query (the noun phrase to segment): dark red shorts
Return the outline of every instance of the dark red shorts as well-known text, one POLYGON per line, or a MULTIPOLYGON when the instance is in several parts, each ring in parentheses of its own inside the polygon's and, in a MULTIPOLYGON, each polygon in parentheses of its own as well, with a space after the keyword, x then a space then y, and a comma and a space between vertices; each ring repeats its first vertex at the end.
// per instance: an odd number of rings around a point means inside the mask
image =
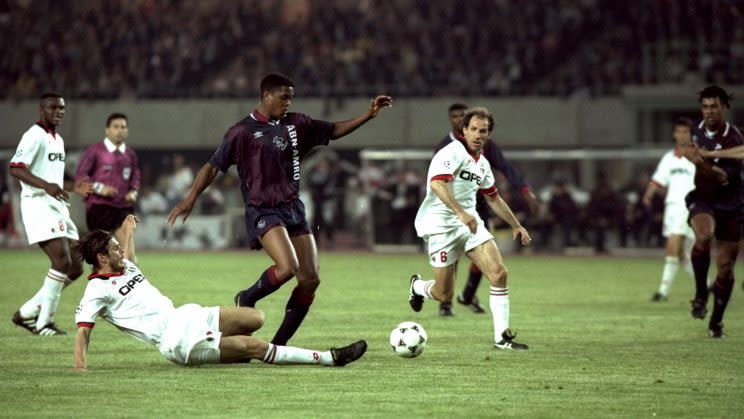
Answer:
POLYGON ((700 199, 696 199, 692 196, 688 195, 686 202, 689 213, 688 224, 694 215, 704 213, 709 214, 715 219, 715 230, 714 235, 717 240, 733 242, 738 242, 742 236, 741 215, 735 211, 725 211, 717 209, 712 206, 705 201, 700 199))

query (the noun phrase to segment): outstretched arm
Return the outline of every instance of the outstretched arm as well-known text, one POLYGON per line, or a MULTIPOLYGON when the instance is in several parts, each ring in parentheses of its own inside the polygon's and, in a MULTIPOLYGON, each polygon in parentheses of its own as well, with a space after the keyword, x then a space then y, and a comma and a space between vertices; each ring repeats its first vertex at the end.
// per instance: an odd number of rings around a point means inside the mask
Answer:
POLYGON ((199 171, 187 197, 173 208, 168 217, 166 222, 172 226, 175 222, 180 214, 183 216, 183 223, 185 223, 198 197, 212 182, 217 175, 219 171, 216 167, 212 166, 210 163, 206 163, 199 171))
POLYGON ((731 147, 730 148, 714 150, 710 151, 705 149, 700 148, 698 149, 700 154, 703 158, 721 158, 740 159, 744 159, 744 145, 737 146, 731 147))
POLYGON ((90 340, 91 328, 84 326, 80 326, 76 335, 74 343, 74 364, 73 371, 83 372, 87 370, 87 352, 90 340))
POLYGON ((120 230, 121 240, 120 244, 122 247, 124 257, 136 265, 137 263, 135 252, 134 236, 135 234, 137 219, 133 214, 129 214, 122 223, 120 230))
POLYGON ((338 122, 334 122, 334 128, 332 134, 332 139, 338 139, 349 134, 368 121, 376 117, 382 108, 388 106, 392 106, 392 99, 390 96, 380 95, 371 100, 370 108, 363 114, 355 118, 338 122))
POLYGON ((519 237, 523 245, 530 245, 531 239, 526 229, 521 224, 511 210, 507 203, 497 194, 486 195, 486 201, 494 213, 510 225, 512 229, 513 237, 515 239, 519 237))
MULTIPOLYGON (((684 156, 686 158, 696 166, 696 171, 706 178, 716 181, 722 184, 728 183, 728 174, 722 169, 714 165, 704 158, 702 154, 702 149, 696 146, 694 147, 688 147, 685 149, 684 156)), ((723 150, 718 150, 719 152, 723 150)))

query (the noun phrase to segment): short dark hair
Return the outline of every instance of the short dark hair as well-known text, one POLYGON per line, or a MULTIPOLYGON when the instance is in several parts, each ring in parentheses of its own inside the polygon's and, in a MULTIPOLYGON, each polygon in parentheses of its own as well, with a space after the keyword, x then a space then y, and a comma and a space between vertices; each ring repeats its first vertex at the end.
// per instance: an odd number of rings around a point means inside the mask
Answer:
POLYGON ((97 256, 99 254, 107 254, 108 252, 107 246, 113 235, 111 232, 100 229, 96 229, 91 231, 78 241, 74 249, 81 254, 85 262, 91 265, 95 268, 99 268, 97 256))
POLYGON ((691 129, 693 127, 693 123, 691 119, 686 117, 677 117, 673 122, 673 127, 682 126, 683 126, 687 127, 691 129))
POLYGON ((108 116, 108 117, 106 121, 106 127, 110 127, 112 121, 116 119, 124 119, 125 121, 129 121, 126 115, 122 113, 113 113, 108 116))
POLYGON ((484 107, 475 107, 467 110, 464 116, 463 121, 463 127, 468 127, 471 119, 474 117, 478 117, 480 118, 487 119, 489 123, 489 134, 493 129, 495 124, 493 114, 484 107))
POLYGON ((468 108, 466 104, 457 102, 459 103, 454 103, 450 105, 448 109, 448 113, 459 110, 464 110, 468 108))
POLYGON ((722 105, 729 107, 730 101, 732 101, 734 98, 733 94, 730 94, 720 87, 716 85, 709 85, 699 92, 699 100, 701 103, 704 98, 719 98, 722 105))
POLYGON ((288 87, 294 87, 294 81, 289 77, 280 73, 269 73, 263 77, 260 83, 260 94, 263 95, 263 92, 271 92, 277 88, 285 86, 288 87))
POLYGON ((50 91, 46 91, 48 92, 44 92, 40 97, 41 102, 42 101, 49 98, 62 98, 62 95, 56 92, 50 91))

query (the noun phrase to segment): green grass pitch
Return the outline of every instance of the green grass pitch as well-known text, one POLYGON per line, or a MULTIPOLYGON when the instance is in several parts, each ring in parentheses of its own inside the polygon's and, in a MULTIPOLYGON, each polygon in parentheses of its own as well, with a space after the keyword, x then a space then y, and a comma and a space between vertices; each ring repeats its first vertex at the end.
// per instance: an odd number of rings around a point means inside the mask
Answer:
MULTIPOLYGON (((322 285, 306 321, 290 344, 322 350, 364 337, 370 348, 361 360, 346 367, 274 366, 256 362, 238 365, 216 365, 188 368, 169 363, 152 347, 129 338, 102 320, 92 332, 88 374, 71 373, 74 311, 84 288, 84 277, 64 292, 56 320, 70 335, 56 338, 36 337, 9 322, 13 311, 37 290, 49 263, 39 249, 23 251, 1 250, 2 282, 0 293, 2 343, 0 347, 0 416, 155 417, 195 416, 254 417, 609 417, 741 417, 744 413, 744 315, 741 281, 737 282, 725 321, 728 339, 716 340, 707 337, 706 323, 688 315, 693 281, 680 271, 668 303, 649 303, 649 297, 657 289, 662 261, 654 259, 506 256, 510 277, 511 327, 532 349, 519 353, 492 350, 493 333, 490 315, 475 315, 457 305, 455 318, 438 318, 436 303, 427 300, 421 313, 413 313, 407 305, 407 281, 412 271, 431 276, 424 255, 385 255, 320 252, 322 285), (419 321, 429 333, 429 344, 422 357, 407 360, 394 355, 388 343, 388 333, 399 321, 419 321)), ((251 284, 270 262, 262 252, 171 253, 142 251, 138 260, 146 276, 178 305, 194 302, 204 305, 231 305, 235 291, 251 284)), ((270 340, 279 324, 292 283, 258 304, 267 314, 267 323, 257 336, 270 340)), ((487 301, 487 287, 479 289, 480 300, 487 301)), ((462 264, 458 290, 468 266, 462 264)))

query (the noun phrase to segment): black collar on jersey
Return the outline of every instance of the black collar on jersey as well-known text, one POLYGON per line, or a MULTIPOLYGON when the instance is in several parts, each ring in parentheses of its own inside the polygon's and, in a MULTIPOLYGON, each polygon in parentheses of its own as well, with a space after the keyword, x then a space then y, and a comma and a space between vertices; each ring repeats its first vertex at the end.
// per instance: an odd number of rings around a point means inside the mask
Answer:
POLYGON ((87 278, 88 278, 88 280, 99 278, 97 279, 102 279, 106 280, 115 277, 123 276, 124 275, 124 271, 120 271, 120 272, 109 273, 103 274, 105 273, 100 273, 94 272, 90 274, 87 278))
POLYGON ((42 120, 40 120, 35 123, 43 129, 48 133, 51 134, 56 140, 56 132, 54 128, 55 127, 47 127, 42 120))
POLYGON ((462 143, 466 151, 470 156, 474 158, 475 162, 478 162, 479 159, 482 154, 483 153, 479 153, 478 155, 472 153, 467 146, 466 140, 465 139, 463 134, 463 136, 457 135, 455 138, 462 143))

